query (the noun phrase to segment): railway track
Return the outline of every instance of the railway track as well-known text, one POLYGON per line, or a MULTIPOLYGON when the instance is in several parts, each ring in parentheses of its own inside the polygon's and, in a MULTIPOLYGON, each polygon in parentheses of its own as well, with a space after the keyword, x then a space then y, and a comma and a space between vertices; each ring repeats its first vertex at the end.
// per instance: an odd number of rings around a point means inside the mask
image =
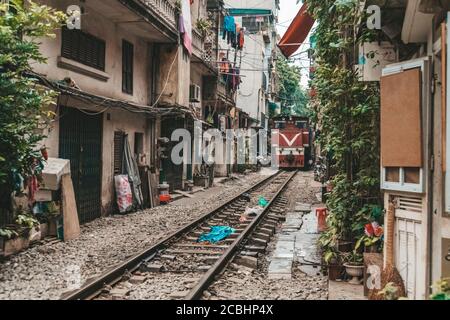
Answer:
POLYGON ((174 299, 193 300, 201 298, 204 291, 236 256, 240 251, 240 257, 253 256, 258 253, 263 252, 280 219, 280 208, 287 204, 287 200, 280 196, 285 187, 297 173, 280 171, 275 174, 263 180, 229 201, 212 209, 204 215, 175 232, 151 247, 143 251, 75 291, 65 296, 63 300, 125 299, 129 298, 158 299, 174 299), (211 226, 229 226, 235 229, 235 233, 217 244, 198 243, 197 239, 200 235, 209 231, 211 226), (247 207, 252 207, 257 204, 259 196, 263 196, 270 202, 261 214, 243 219, 242 215, 247 207), (130 292, 139 292, 141 286, 145 292, 145 296, 129 297, 130 292))

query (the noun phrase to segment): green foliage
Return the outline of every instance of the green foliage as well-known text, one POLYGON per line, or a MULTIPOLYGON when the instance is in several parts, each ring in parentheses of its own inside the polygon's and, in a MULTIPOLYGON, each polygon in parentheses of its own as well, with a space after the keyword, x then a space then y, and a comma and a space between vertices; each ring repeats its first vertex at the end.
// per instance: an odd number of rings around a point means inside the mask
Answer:
POLYGON ((212 23, 208 20, 200 18, 196 21, 196 28, 201 32, 203 36, 206 36, 210 31, 212 27, 212 23))
POLYGON ((435 287, 436 293, 431 296, 432 301, 433 300, 450 300, 450 278, 445 278, 433 285, 434 289, 435 287))
POLYGON ((347 263, 351 265, 358 266, 363 264, 363 255, 354 250, 354 251, 347 253, 341 253, 341 254, 343 257, 344 262, 347 263))
POLYGON ((379 295, 383 296, 385 300, 401 300, 400 298, 399 291, 400 291, 398 287, 392 282, 390 282, 386 284, 386 286, 382 289, 384 290, 379 291, 378 294, 379 295))
POLYGON ((44 110, 54 102, 55 93, 40 86, 36 81, 26 76, 26 72, 31 70, 31 63, 45 63, 46 59, 41 54, 39 50, 39 42, 42 37, 54 37, 53 31, 65 20, 65 15, 46 6, 38 5, 31 1, 25 1, 11 0, 9 6, 0 3, 0 67, 0 183, 0 196, 3 200, 3 208, 14 188, 14 173, 26 177, 36 174, 35 169, 37 164, 42 161, 42 156, 37 148, 37 144, 43 137, 42 133, 48 122, 48 117, 51 113, 44 110))
POLYGON ((300 83, 301 77, 300 68, 291 64, 283 57, 279 57, 276 63, 277 73, 279 77, 279 89, 277 94, 282 104, 282 114, 286 114, 291 115, 292 113, 296 115, 305 116, 309 116, 309 111, 307 107, 309 100, 305 90, 301 88, 300 83), (289 106, 293 106, 293 110, 290 110, 289 106))
POLYGON ((328 197, 327 205, 331 211, 328 220, 329 229, 321 238, 321 244, 326 248, 336 245, 337 239, 354 240, 363 236, 363 227, 367 220, 365 214, 357 214, 368 209, 370 204, 379 204, 379 88, 377 84, 362 82, 354 70, 358 58, 355 51, 361 43, 371 40, 374 36, 373 31, 358 25, 364 15, 359 9, 359 0, 306 0, 309 10, 318 23, 315 32, 317 42, 313 52, 317 66, 314 78, 310 84, 317 94, 311 104, 313 112, 313 121, 319 124, 320 134, 317 141, 325 152, 332 156, 332 171, 336 173, 332 179, 332 190, 328 197))
POLYGON ((7 240, 17 237, 19 234, 14 230, 9 229, 7 228, 0 228, 0 237, 2 238, 9 239, 7 240))
POLYGON ((16 222, 19 226, 27 228, 32 228, 39 225, 39 221, 32 215, 24 212, 20 213, 19 213, 16 219, 16 222))

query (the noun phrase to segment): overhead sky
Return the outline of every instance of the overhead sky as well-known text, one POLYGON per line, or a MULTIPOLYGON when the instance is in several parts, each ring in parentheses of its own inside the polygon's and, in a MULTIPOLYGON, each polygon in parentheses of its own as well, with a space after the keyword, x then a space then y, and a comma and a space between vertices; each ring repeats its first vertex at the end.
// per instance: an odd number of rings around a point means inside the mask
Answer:
MULTIPOLYGON (((283 36, 290 24, 297 14, 300 9, 302 5, 303 1, 295 0, 280 0, 280 10, 278 16, 278 21, 277 30, 281 38, 283 36)), ((296 56, 295 64, 302 68, 302 78, 301 85, 305 87, 307 86, 309 78, 308 76, 309 72, 308 68, 310 63, 306 60, 307 56, 306 54, 301 54, 301 56, 296 56)), ((296 53, 305 51, 309 46, 307 45, 302 45, 296 53)))
POLYGON ((283 35, 289 25, 295 17, 301 7, 302 1, 294 0, 280 0, 280 9, 278 19, 278 23, 277 29, 280 36, 284 36, 283 35), (297 4, 295 3, 300 2, 297 4))

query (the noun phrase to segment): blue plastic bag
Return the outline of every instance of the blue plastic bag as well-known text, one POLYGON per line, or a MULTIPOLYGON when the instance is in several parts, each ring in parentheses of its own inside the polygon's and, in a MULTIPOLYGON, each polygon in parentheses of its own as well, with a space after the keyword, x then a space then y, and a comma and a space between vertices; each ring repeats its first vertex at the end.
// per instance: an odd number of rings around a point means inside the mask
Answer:
POLYGON ((205 233, 200 236, 198 240, 198 242, 209 242, 213 244, 214 244, 228 237, 232 234, 235 233, 235 229, 232 228, 228 226, 213 226, 212 228, 211 226, 211 230, 209 233, 205 233))
POLYGON ((262 207, 263 208, 265 208, 269 203, 265 198, 261 196, 262 197, 259 197, 258 205, 262 207))

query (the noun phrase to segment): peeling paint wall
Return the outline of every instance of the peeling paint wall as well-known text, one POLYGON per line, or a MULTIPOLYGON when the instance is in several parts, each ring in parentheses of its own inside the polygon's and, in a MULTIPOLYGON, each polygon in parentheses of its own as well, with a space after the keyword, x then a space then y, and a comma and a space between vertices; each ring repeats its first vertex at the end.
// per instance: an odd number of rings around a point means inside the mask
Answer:
MULTIPOLYGON (((67 77, 72 78, 82 90, 104 96, 124 100, 128 100, 140 104, 147 105, 150 100, 149 89, 151 58, 151 45, 127 31, 125 23, 121 26, 104 17, 98 12, 90 8, 88 8, 82 19, 82 30, 105 41, 106 45, 105 73, 109 78, 106 82, 80 73, 62 68, 55 68, 61 55, 61 30, 56 30, 56 39, 42 39, 41 51, 44 56, 48 58, 47 64, 38 64, 34 65, 34 70, 39 73, 45 74, 50 80, 61 80, 67 77), (134 46, 134 85, 133 96, 122 92, 122 40, 130 41, 134 46)), ((42 2, 64 11, 74 1, 68 0, 47 0, 42 2)), ((87 66, 86 69, 92 69, 87 66)))

